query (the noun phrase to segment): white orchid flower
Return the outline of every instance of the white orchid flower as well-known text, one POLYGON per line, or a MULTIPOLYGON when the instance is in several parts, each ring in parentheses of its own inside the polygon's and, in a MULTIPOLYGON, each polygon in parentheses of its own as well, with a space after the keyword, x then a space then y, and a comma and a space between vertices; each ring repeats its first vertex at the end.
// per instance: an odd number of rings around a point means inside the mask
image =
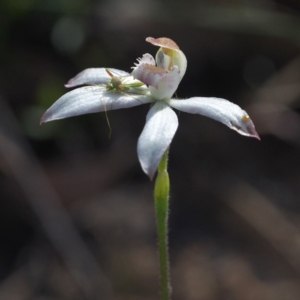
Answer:
POLYGON ((168 148, 174 136, 178 126, 178 118, 172 108, 185 112, 207 116, 224 124, 242 135, 259 139, 253 123, 247 113, 238 106, 224 99, 217 98, 197 97, 180 100, 171 98, 176 90, 186 70, 187 64, 186 58, 175 42, 167 38, 149 38, 145 40, 160 48, 155 59, 149 54, 145 54, 134 67, 131 75, 125 71, 114 69, 96 68, 84 70, 66 84, 67 88, 82 85, 88 85, 68 92, 56 101, 45 113, 41 119, 41 123, 79 115, 123 108, 127 108, 149 103, 153 104, 146 117, 146 123, 138 141, 137 151, 140 163, 144 172, 152 179, 163 155, 168 148))

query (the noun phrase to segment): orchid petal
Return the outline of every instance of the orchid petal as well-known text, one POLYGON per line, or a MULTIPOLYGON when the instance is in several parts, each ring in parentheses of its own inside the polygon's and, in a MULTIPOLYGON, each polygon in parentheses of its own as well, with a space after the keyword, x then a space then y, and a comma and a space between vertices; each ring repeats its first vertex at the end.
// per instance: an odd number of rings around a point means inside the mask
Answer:
POLYGON ((150 86, 149 88, 150 92, 154 99, 158 100, 169 99, 173 96, 174 92, 176 91, 181 80, 180 73, 180 72, 177 66, 175 66, 170 72, 162 76, 163 77, 159 80, 157 88, 154 86, 150 86))
POLYGON ((152 179, 156 171, 160 161, 163 155, 169 146, 173 138, 178 126, 178 119, 176 114, 165 102, 159 101, 151 108, 147 115, 146 122, 145 126, 139 138, 137 150, 140 163, 143 170, 148 176, 152 179))
MULTIPOLYGON (((107 84, 111 79, 111 77, 106 70, 106 68, 90 68, 84 70, 68 81, 68 83, 64 86, 68 88, 73 87, 80 85, 105 84, 107 84)), ((113 75, 118 76, 126 76, 130 75, 129 73, 121 70, 111 68, 107 68, 113 75)))
POLYGON ((178 100, 172 99, 168 102, 170 106, 181 111, 190 113, 194 114, 198 114, 206 116, 218 121, 226 125, 230 128, 238 132, 239 134, 260 139, 256 131, 253 123, 247 113, 243 110, 237 105, 228 101, 228 100, 217 98, 195 97, 190 99, 182 100, 178 100))
POLYGON ((124 108, 132 107, 151 102, 152 98, 148 95, 128 94, 111 91, 107 91, 104 87, 98 86, 86 86, 71 91, 65 94, 54 103, 44 114, 41 119, 41 124, 46 122, 80 115, 124 108))

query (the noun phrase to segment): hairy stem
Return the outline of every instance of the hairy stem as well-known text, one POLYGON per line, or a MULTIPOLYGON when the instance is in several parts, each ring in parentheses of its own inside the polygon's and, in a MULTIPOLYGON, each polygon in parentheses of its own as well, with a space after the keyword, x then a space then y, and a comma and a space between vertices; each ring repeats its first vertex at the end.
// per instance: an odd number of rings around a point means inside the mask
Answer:
POLYGON ((168 149, 162 158, 158 168, 158 172, 155 183, 154 196, 155 200, 155 204, 157 223, 158 245, 159 249, 160 269, 161 300, 169 300, 171 291, 169 272, 169 265, 168 242, 168 226, 169 204, 169 191, 170 187, 169 176, 167 171, 168 155, 168 149))

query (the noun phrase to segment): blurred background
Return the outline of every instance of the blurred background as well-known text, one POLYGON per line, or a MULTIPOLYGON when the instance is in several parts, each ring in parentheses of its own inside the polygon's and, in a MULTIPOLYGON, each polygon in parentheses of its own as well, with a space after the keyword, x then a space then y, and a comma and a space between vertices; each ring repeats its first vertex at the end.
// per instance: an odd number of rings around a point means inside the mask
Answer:
POLYGON ((173 300, 202 300, 300 300, 300 117, 300 2, 296 0, 165 0, 90 0, 1 0, 0 29, 0 300, 30 300, 159 299, 158 265, 153 198, 153 184, 141 170, 136 153, 137 140, 142 130, 149 107, 144 106, 107 113, 113 131, 110 138, 105 113, 82 116, 40 125, 39 120, 44 111, 66 91, 64 84, 83 69, 91 67, 111 67, 128 71, 138 57, 147 52, 155 55, 157 49, 144 41, 147 36, 172 38, 180 47, 188 58, 188 70, 177 91, 177 97, 212 96, 228 99, 244 108, 250 114, 262 141, 240 136, 223 125, 201 116, 178 113, 180 125, 171 147, 169 169, 171 181, 170 246, 173 300))

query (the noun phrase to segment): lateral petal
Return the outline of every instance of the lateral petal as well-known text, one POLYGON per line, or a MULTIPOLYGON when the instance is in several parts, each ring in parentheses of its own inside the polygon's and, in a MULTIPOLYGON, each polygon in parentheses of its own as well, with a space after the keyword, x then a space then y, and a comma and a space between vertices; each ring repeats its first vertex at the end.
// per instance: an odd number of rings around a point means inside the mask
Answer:
POLYGON ((169 146, 174 136, 178 126, 178 119, 176 114, 165 102, 159 101, 151 108, 147 115, 146 119, 146 123, 144 128, 139 138, 138 143, 137 150, 140 163, 143 170, 152 180, 162 157, 165 152, 169 146))
POLYGON ((74 87, 80 85, 104 84, 106 84, 111 80, 111 76, 107 73, 106 69, 110 71, 114 76, 127 76, 131 75, 127 72, 120 70, 112 68, 90 68, 84 70, 71 79, 69 80, 67 84, 65 84, 65 87, 69 88, 74 87))
POLYGON ((106 91, 105 87, 97 86, 86 86, 71 91, 65 94, 56 101, 44 114, 41 119, 40 124, 51 121, 80 115, 124 108, 132 107, 147 103, 150 103, 152 98, 148 95, 144 95, 119 93, 112 91, 106 91))
POLYGON ((260 140, 259 136, 256 131, 253 123, 248 114, 237 105, 227 100, 219 98, 208 97, 196 97, 188 99, 182 100, 170 99, 169 104, 170 106, 184 112, 203 115, 209 117, 222 123, 226 125, 230 128, 236 131, 240 134, 246 136, 253 137, 260 140))

